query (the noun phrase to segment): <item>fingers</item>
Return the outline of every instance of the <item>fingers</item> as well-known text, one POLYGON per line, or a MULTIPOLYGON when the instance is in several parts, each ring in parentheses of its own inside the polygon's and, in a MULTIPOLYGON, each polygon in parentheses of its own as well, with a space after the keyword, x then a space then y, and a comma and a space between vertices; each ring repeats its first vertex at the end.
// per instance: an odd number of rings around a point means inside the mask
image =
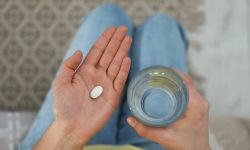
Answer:
POLYGON ((174 68, 174 69, 185 81, 188 87, 189 91, 189 102, 188 107, 186 113, 189 117, 190 115, 195 117, 202 118, 203 116, 203 114, 208 114, 209 110, 209 102, 198 92, 193 84, 192 78, 178 69, 174 68))
POLYGON ((190 98, 192 102, 193 98, 192 97, 198 94, 199 94, 193 84, 192 78, 191 77, 180 70, 176 68, 173 68, 176 73, 180 75, 183 80, 184 80, 187 86, 189 93, 189 100, 190 98))
POLYGON ((140 136, 150 139, 154 141, 158 141, 161 136, 158 134, 161 134, 162 128, 150 127, 143 124, 135 118, 133 117, 129 117, 127 120, 128 124, 133 128, 135 129, 135 130, 140 136))
POLYGON ((198 99, 194 97, 201 97, 201 96, 197 90, 196 89, 194 85, 191 77, 180 70, 175 68, 174 69, 182 78, 186 83, 187 87, 188 85, 189 95, 191 100, 196 99, 194 100, 198 99))
POLYGON ((127 35, 122 42, 120 47, 117 52, 117 53, 114 58, 112 62, 109 67, 107 72, 108 74, 111 78, 112 79, 114 79, 117 75, 119 71, 124 57, 126 57, 128 54, 128 52, 130 48, 132 42, 132 38, 131 37, 127 35))
POLYGON ((58 75, 58 81, 65 83, 70 83, 75 72, 75 71, 80 64, 83 56, 82 57, 82 52, 78 50, 77 52, 76 52, 70 57, 63 62, 61 69, 58 75))
POLYGON ((128 76, 131 64, 131 59, 129 57, 125 57, 123 60, 117 76, 116 77, 114 81, 114 86, 115 90, 118 90, 116 91, 121 92, 124 86, 128 76))
POLYGON ((127 34, 128 30, 126 26, 119 26, 115 32, 111 40, 103 53, 103 54, 99 62, 98 66, 99 66, 105 70, 107 70, 107 69, 112 61, 124 38, 127 34))
POLYGON ((189 89, 191 88, 195 88, 193 87, 193 83, 192 78, 180 70, 176 68, 173 68, 175 72, 176 70, 177 74, 179 74, 184 80, 186 82, 189 89))
POLYGON ((90 50, 86 57, 84 61, 84 63, 94 65, 96 65, 101 57, 104 51, 111 39, 113 35, 116 30, 116 27, 112 26, 110 27, 104 31, 100 37, 99 37, 90 50))

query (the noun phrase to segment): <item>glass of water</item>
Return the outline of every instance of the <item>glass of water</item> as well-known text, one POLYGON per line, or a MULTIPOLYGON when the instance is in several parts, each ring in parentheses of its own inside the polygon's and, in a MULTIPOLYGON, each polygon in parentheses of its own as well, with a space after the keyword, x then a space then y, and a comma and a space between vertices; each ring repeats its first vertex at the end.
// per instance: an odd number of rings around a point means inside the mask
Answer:
POLYGON ((188 94, 188 89, 183 79, 172 69, 167 67, 159 66, 152 66, 141 71, 133 78, 129 85, 128 89, 127 98, 129 107, 135 117, 145 124, 152 126, 165 126, 177 120, 183 113, 186 109, 188 102, 189 95, 188 94))

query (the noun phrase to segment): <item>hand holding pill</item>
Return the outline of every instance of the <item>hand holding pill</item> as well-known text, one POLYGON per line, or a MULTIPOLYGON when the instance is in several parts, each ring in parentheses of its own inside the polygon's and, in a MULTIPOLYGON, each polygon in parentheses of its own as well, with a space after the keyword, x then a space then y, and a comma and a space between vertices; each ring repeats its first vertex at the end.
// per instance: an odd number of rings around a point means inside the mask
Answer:
POLYGON ((54 90, 55 94, 54 99, 54 106, 55 122, 63 122, 69 133, 74 135, 77 139, 81 139, 86 143, 90 138, 106 124, 119 103, 121 94, 129 72, 131 61, 128 56, 128 52, 133 39, 127 34, 128 30, 126 26, 113 27, 113 26, 104 31, 91 48, 89 52, 82 62, 83 57, 82 52, 78 51, 72 56, 65 60, 57 77, 54 83, 54 90))

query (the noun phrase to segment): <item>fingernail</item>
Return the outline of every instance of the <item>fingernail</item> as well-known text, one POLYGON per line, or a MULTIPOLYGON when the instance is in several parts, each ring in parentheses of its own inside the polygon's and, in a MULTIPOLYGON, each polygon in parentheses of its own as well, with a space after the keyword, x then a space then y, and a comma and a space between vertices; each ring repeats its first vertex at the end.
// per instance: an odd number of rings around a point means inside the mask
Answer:
POLYGON ((127 120, 130 126, 135 127, 135 126, 134 122, 130 119, 128 118, 127 120))

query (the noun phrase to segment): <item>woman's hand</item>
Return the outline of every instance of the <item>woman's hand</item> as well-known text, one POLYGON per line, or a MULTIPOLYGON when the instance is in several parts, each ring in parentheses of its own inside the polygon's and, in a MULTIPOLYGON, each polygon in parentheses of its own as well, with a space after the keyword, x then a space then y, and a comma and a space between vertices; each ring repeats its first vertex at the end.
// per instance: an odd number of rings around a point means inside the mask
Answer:
POLYGON ((133 117, 128 117, 128 123, 136 130, 138 134, 146 138, 148 138, 163 145, 165 148, 173 150, 210 150, 208 136, 208 121, 209 107, 208 103, 197 91, 193 85, 191 78, 180 71, 176 70, 183 78, 186 82, 188 86, 189 90, 189 103, 186 111, 180 119, 166 127, 152 127, 144 125, 135 118, 133 117))
POLYGON ((82 55, 80 51, 77 51, 74 55, 64 62, 56 80, 55 79, 54 92, 55 90, 54 104, 55 120, 72 127, 74 133, 81 138, 90 138, 106 124, 119 103, 122 90, 126 81, 129 72, 131 61, 127 55, 131 44, 131 39, 127 34, 127 27, 121 26, 117 28, 113 27, 108 28, 95 43, 81 65, 75 73, 75 71, 79 65, 82 59, 82 55), (102 86, 104 90, 101 96, 96 99, 90 98, 90 92, 97 85, 102 86))
MULTIPOLYGON (((54 108, 55 120, 40 141, 40 143, 49 142, 54 142, 47 140, 53 135, 63 135, 59 138, 54 137, 53 140, 58 139, 58 142, 50 143, 57 146, 59 141, 66 141, 64 137, 68 137, 73 142, 67 141, 68 145, 75 145, 71 142, 85 144, 95 133, 104 127, 115 110, 119 103, 121 94, 129 72, 131 61, 128 55, 128 53, 132 40, 128 35, 127 27, 123 26, 111 27, 106 30, 94 44, 80 66, 82 59, 82 54, 79 50, 72 56, 63 62, 61 69, 54 83, 54 108), (103 87, 103 92, 100 97, 93 99, 90 97, 90 93, 93 88, 99 85, 103 87), (62 133, 55 133, 56 132, 64 132, 62 133), (49 134, 54 132, 55 134, 49 134), (45 139, 47 133, 47 139, 45 139)), ((70 148, 64 145, 64 147, 70 148)))

